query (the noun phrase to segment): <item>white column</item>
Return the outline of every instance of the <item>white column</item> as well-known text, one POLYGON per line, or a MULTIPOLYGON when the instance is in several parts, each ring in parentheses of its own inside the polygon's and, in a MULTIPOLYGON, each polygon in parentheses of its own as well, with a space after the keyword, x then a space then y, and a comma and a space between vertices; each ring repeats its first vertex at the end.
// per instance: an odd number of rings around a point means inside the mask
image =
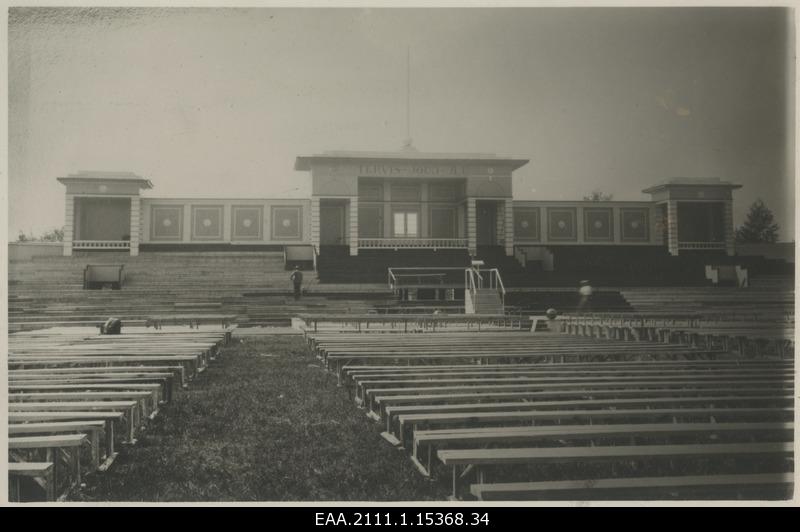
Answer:
POLYGON ((320 201, 319 197, 312 197, 311 202, 310 221, 311 225, 310 229, 311 233, 311 242, 319 251, 320 241, 320 201))
POLYGON ((723 224, 725 247, 727 255, 732 256, 735 254, 735 236, 733 218, 732 200, 726 200, 724 203, 723 220, 723 224))
POLYGON ((678 210, 677 201, 669 200, 667 203, 667 222, 666 220, 668 231, 668 250, 671 255, 679 255, 678 242, 678 210))
POLYGON ((138 256, 141 230, 141 203, 140 198, 137 194, 136 196, 131 197, 130 216, 130 256, 138 256))
POLYGON ((358 255, 358 196, 353 196, 350 198, 349 215, 349 227, 350 231, 349 235, 350 255, 354 256, 358 255))
POLYGON ((505 251, 507 256, 514 256, 514 232, 513 209, 513 200, 507 199, 505 202, 505 228, 504 232, 505 236, 505 251))
POLYGON ((476 215, 477 217, 476 208, 476 198, 467 198, 467 228, 468 250, 469 254, 473 256, 477 255, 477 234, 476 215))
POLYGON ((72 252, 74 229, 74 198, 72 194, 66 194, 65 209, 65 219, 63 245, 63 256, 71 256, 72 252))

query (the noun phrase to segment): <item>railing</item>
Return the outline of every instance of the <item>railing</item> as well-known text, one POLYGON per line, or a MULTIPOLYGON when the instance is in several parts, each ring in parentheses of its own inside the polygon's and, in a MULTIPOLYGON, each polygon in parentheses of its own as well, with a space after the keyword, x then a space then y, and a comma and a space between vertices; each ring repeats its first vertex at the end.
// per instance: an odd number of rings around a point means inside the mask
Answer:
POLYGON ((469 247, 467 238, 360 238, 358 241, 358 248, 397 249, 456 249, 469 247))
POLYGON ((312 249, 313 267, 314 271, 317 271, 318 253, 318 251, 316 245, 312 245, 312 249))
POLYGON ((393 267, 388 269, 388 282, 391 290, 412 286, 430 286, 435 287, 446 284, 452 285, 458 283, 458 277, 453 281, 451 273, 456 272, 460 272, 464 268, 456 267, 393 267), (416 281, 416 283, 412 282, 404 282, 407 280, 416 281), (446 282, 448 277, 451 278, 449 283, 446 282))
POLYGON ((678 242, 678 249, 687 249, 710 250, 723 250, 727 248, 725 242, 678 242))
POLYGON ((74 240, 72 244, 72 249, 130 249, 130 242, 128 241, 95 240, 74 240))
POLYGON ((496 290, 500 296, 501 304, 505 307, 505 300, 506 290, 502 281, 499 270, 496 268, 485 270, 481 270, 477 268, 465 268, 465 310, 468 305, 474 306, 477 290, 485 288, 496 290))
POLYGON ((465 314, 475 314, 475 303, 477 290, 482 287, 482 277, 476 268, 468 268, 464 270, 465 276, 465 314))

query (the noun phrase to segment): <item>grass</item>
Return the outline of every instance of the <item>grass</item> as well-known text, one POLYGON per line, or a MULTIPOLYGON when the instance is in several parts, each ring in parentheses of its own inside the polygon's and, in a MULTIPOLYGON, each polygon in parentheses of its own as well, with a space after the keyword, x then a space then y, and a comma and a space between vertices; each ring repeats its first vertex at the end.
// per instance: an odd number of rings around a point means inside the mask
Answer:
POLYGON ((275 336, 234 340, 211 367, 160 411, 134 446, 124 448, 108 472, 89 475, 86 487, 73 499, 84 501, 300 501, 319 500, 342 501, 383 501, 444 500, 449 492, 446 479, 438 482, 427 480, 416 471, 408 458, 380 437, 380 426, 366 416, 307 351, 301 337, 275 336))

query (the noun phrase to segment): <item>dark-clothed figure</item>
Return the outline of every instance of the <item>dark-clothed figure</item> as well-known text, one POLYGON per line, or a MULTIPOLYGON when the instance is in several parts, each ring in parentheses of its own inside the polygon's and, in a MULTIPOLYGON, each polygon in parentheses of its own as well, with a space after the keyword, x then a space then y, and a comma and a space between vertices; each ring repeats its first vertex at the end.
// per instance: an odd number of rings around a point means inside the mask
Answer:
POLYGON ((294 299, 299 300, 301 296, 302 287, 303 275, 299 268, 299 266, 295 266, 294 270, 290 277, 291 281, 293 282, 294 292, 294 299))
POLYGON ((580 284, 579 292, 580 296, 580 301, 578 310, 581 312, 591 311, 592 306, 591 301, 593 290, 588 280, 583 280, 580 284))

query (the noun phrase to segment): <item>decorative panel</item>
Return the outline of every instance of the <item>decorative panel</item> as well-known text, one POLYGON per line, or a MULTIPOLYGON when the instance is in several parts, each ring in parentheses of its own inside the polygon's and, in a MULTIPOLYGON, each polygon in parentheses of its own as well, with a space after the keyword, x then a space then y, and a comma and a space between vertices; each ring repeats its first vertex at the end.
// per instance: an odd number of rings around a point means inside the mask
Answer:
POLYGON ((302 240, 302 206, 272 206, 272 239, 277 241, 288 240, 302 240))
POLYGON ((458 198, 458 194, 457 185, 454 183, 432 183, 429 187, 429 201, 455 202, 458 198))
POLYGON ((649 209, 645 208, 623 208, 620 210, 621 238, 622 241, 645 241, 649 240, 649 209))
POLYGON ((362 206, 360 205, 358 209, 358 216, 359 238, 383 238, 384 234, 383 225, 383 207, 375 206, 362 206))
POLYGON ((192 207, 192 240, 221 240, 223 237, 223 205, 208 205, 200 206, 196 205, 192 207))
POLYGON ((454 208, 444 207, 431 207, 430 212, 431 212, 430 221, 431 226, 430 230, 432 238, 456 238, 456 212, 454 208))
POLYGON ((514 234, 516 239, 523 240, 534 240, 538 241, 540 238, 539 226, 540 212, 539 208, 514 208, 514 234))
POLYGON ((359 197, 360 201, 383 201, 383 186, 379 183, 359 183, 359 197))
POLYGON ((232 225, 233 231, 232 236, 233 240, 261 240, 263 237, 262 231, 263 227, 263 208, 260 206, 231 206, 232 225))
POLYGON ((548 222, 548 239, 555 241, 574 241, 577 239, 576 230, 576 208, 547 208, 548 222))
POLYGON ((416 202, 420 200, 420 187, 417 185, 391 185, 391 200, 395 202, 401 201, 402 202, 416 202))
POLYGON ((181 241, 183 233, 183 206, 152 205, 151 210, 150 233, 150 239, 154 241, 181 241))
POLYGON ((584 219, 584 239, 587 241, 613 241, 614 235, 613 236, 612 208, 600 208, 588 207, 583 209, 584 219))

